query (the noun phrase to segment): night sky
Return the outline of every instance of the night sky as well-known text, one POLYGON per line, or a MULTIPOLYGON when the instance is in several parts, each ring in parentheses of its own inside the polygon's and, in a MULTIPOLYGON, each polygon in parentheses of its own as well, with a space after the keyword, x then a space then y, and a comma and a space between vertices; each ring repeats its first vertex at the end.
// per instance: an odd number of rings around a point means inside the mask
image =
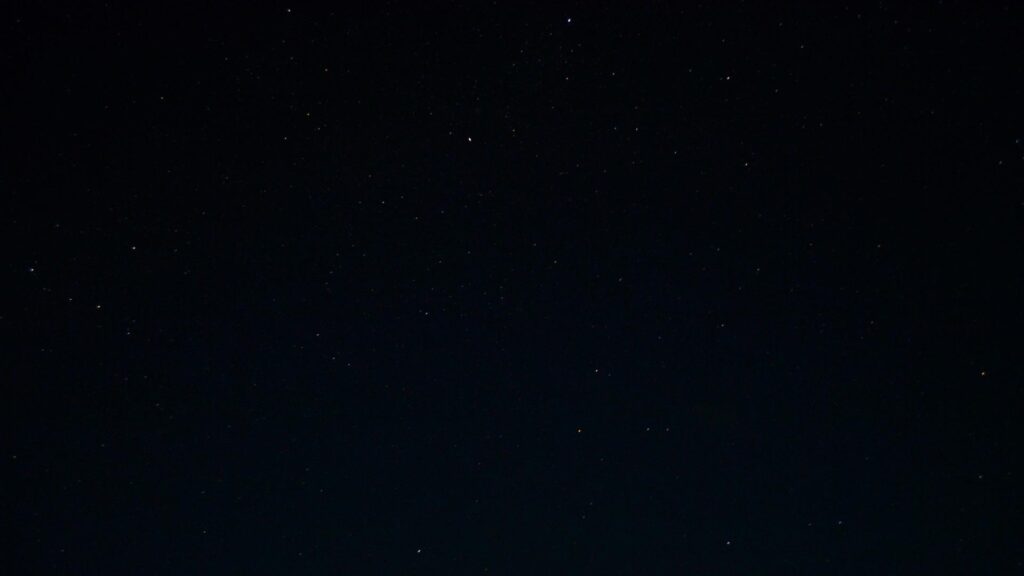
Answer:
POLYGON ((1015 3, 934 2, 769 9, 765 3, 647 3, 620 9, 501 3, 411 9, 412 3, 366 2, 366 6, 113 4, 44 2, 3 8, 0 20, 3 274, 0 433, 5 574, 169 575, 1008 574, 1024 570, 1024 107, 1024 10, 1015 3))

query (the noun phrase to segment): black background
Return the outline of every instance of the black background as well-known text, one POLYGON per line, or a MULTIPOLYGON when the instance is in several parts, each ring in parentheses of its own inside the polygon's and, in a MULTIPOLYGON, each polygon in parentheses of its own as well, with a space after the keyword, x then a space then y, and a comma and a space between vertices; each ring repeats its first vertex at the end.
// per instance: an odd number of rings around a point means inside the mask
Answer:
POLYGON ((1015 3, 930 2, 770 9, 755 3, 654 3, 618 9, 485 4, 412 10, 400 2, 359 9, 302 6, 89 5, 5 8, 2 21, 3 193, 3 511, 7 570, 24 574, 969 574, 1014 572, 1022 566, 1021 460, 1024 130, 1021 124, 1024 18, 1015 3))

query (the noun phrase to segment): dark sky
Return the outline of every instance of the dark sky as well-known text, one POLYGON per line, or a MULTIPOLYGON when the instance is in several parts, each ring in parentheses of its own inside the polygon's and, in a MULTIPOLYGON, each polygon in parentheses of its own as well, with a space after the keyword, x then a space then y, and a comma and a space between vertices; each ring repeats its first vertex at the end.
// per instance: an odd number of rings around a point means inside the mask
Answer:
POLYGON ((1009 574, 1024 563, 1022 310, 1024 263, 1024 12, 1013 3, 938 2, 771 10, 758 3, 651 3, 626 10, 490 4, 429 10, 394 1, 357 9, 289 5, 212 8, 166 3, 6 6, 0 19, 2 136, 2 428, 4 563, 11 574, 437 574, 896 574, 1009 574))

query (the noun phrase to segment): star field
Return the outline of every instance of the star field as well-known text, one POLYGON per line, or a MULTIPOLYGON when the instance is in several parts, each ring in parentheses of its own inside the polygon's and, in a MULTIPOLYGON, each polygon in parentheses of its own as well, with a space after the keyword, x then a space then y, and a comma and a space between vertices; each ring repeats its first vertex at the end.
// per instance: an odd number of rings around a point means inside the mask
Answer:
POLYGON ((432 9, 387 1, 379 6, 18 6, 2 19, 4 190, 3 412, 4 516, 15 534, 5 545, 7 572, 30 574, 869 574, 1016 573, 1022 565, 1020 296, 1024 293, 1024 142, 1020 8, 959 2, 781 9, 742 3, 608 7, 486 4, 432 9))

